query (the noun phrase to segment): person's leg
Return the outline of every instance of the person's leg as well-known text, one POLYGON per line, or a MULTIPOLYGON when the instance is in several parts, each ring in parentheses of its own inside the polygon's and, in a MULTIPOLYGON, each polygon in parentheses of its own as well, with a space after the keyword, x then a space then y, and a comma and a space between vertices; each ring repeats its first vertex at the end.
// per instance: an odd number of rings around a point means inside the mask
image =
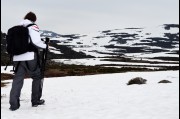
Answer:
POLYGON ((37 57, 35 54, 35 59, 30 61, 27 61, 26 65, 27 65, 28 72, 30 76, 33 80, 32 85, 32 92, 31 99, 32 105, 35 104, 39 103, 40 99, 42 95, 42 86, 41 88, 42 84, 41 84, 42 82, 41 81, 42 77, 40 67, 38 66, 37 57))
POLYGON ((32 96, 31 94, 32 99, 32 103, 36 103, 39 99, 40 101, 41 94, 41 90, 42 92, 41 87, 41 71, 40 73, 39 69, 36 70, 30 73, 31 78, 33 79, 32 86, 32 96))
MULTIPOLYGON (((20 106, 20 98, 19 100, 20 96, 21 90, 23 86, 24 78, 26 71, 26 70, 23 64, 25 62, 21 62, 18 67, 18 69, 16 73, 15 71, 15 75, 13 79, 12 86, 10 93, 10 100, 9 102, 11 106, 10 105, 10 109, 15 110, 19 108, 20 106)), ((17 67, 18 62, 16 62, 14 63, 15 67, 16 69, 17 67)))

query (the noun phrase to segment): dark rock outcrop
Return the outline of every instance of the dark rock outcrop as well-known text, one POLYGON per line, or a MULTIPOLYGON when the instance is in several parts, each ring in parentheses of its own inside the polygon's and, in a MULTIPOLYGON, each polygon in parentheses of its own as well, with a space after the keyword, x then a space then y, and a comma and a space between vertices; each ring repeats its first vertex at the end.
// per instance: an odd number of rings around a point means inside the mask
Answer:
POLYGON ((157 83, 173 83, 171 81, 167 80, 162 80, 157 83))
POLYGON ((131 79, 127 84, 127 85, 138 84, 146 84, 147 80, 142 78, 143 77, 138 77, 131 79))

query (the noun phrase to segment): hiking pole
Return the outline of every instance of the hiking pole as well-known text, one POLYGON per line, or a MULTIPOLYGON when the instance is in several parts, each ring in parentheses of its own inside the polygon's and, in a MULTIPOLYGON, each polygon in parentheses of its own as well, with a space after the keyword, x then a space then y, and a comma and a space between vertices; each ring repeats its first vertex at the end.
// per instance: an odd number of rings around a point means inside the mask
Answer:
MULTIPOLYGON (((42 59, 42 65, 41 69, 44 73, 45 70, 45 68, 47 57, 48 47, 49 39, 47 36, 45 39, 46 49, 43 50, 42 59)), ((43 76, 44 76, 44 75, 43 74, 43 76)))
POLYGON ((45 39, 45 42, 46 46, 47 44, 46 49, 43 50, 42 59, 42 64, 41 71, 42 79, 41 77, 40 91, 39 99, 40 99, 42 95, 42 91, 44 79, 45 66, 47 58, 48 47, 49 39, 47 36, 45 39))
POLYGON ((45 66, 47 58, 48 46, 49 41, 50 41, 48 37, 45 38, 45 43, 47 46, 46 47, 44 59, 44 69, 45 71, 45 66))
POLYGON ((49 39, 47 36, 45 39, 46 48, 47 49, 43 50, 42 63, 42 68, 41 66, 42 73, 43 78, 44 76, 45 66, 47 58, 48 47, 49 39))

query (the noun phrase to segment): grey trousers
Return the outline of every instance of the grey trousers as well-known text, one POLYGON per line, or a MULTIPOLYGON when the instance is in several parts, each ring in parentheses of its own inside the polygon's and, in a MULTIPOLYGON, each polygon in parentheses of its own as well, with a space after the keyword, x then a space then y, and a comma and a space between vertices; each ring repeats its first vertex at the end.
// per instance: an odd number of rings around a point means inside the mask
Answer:
MULTIPOLYGON (((12 107, 19 107, 20 105, 20 98, 21 90, 23 86, 25 74, 26 76, 27 72, 32 79, 33 79, 32 84, 32 88, 31 101, 32 103, 36 103, 41 98, 42 94, 42 81, 43 79, 40 68, 38 64, 37 56, 36 54, 34 60, 26 61, 22 61, 20 62, 18 68, 16 73, 15 71, 15 75, 13 79, 12 86, 10 93, 10 100, 9 102, 12 107)), ((14 62, 15 69, 17 66, 18 62, 14 62)))

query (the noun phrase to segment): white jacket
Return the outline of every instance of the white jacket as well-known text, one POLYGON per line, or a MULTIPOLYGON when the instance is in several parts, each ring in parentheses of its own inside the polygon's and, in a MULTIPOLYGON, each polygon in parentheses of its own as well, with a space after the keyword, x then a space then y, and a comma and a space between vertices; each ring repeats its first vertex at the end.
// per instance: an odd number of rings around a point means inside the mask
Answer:
MULTIPOLYGON (((33 25, 27 28, 29 29, 29 34, 31 38, 31 40, 33 43, 34 44, 39 48, 45 49, 46 48, 46 44, 42 41, 41 41, 39 29, 37 25, 33 25)), ((34 52, 26 52, 26 53, 19 55, 17 55, 13 56, 13 61, 24 61, 33 60, 34 58, 34 52)), ((27 20, 23 20, 20 24, 21 25, 25 26, 25 27, 30 24, 32 24, 32 23, 31 21, 26 19, 27 20)))

